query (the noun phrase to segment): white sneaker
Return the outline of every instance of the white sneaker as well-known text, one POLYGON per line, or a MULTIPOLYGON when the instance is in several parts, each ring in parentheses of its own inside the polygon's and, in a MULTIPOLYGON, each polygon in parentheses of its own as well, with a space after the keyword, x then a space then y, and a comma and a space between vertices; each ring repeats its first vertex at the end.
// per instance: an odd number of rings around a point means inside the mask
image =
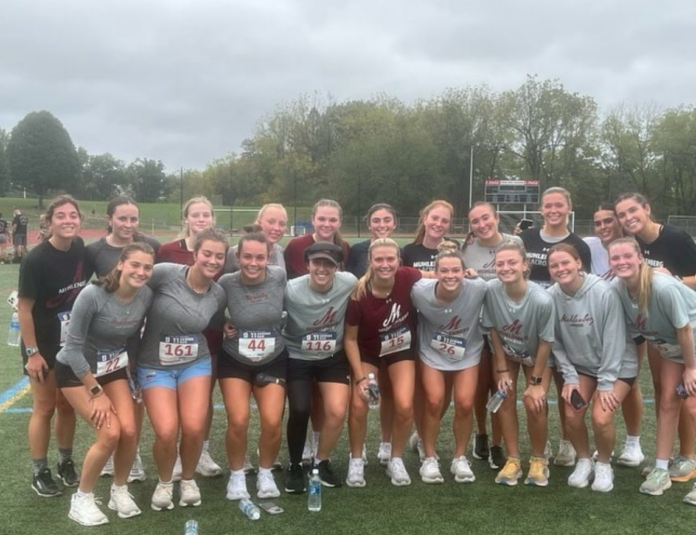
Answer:
POLYGON ((71 497, 71 505, 68 517, 83 526, 96 526, 108 523, 109 521, 105 514, 99 509, 93 493, 84 494, 80 497, 77 492, 71 497))
POLYGON ((248 474, 253 474, 256 472, 256 468, 254 466, 250 461, 250 460, 247 454, 244 459, 243 470, 245 474, 250 475, 248 474))
POLYGON ((559 466, 573 466, 576 461, 576 452, 570 441, 565 440, 561 440, 559 444, 558 454, 556 456, 554 460, 554 465, 559 466))
POLYGON ((624 446, 622 453, 617 460, 617 464, 629 467, 638 467, 644 460, 644 456, 639 442, 627 442, 624 446))
POLYGON ((610 492, 613 488, 614 474, 611 465, 607 463, 598 462, 595 464, 594 475, 594 480, 591 487, 592 490, 598 492, 610 492))
POLYGON ((260 470, 258 475, 257 484, 257 495, 259 499, 272 498, 276 498, 280 496, 280 492, 278 488, 271 472, 263 472, 260 470))
MULTIPOLYGON (((598 462, 599 458, 599 452, 596 450, 595 450, 592 455, 592 459, 595 463, 598 462)), ((616 453, 612 450, 610 457, 610 460, 612 460, 615 454, 616 453)))
POLYGON ((108 503, 108 508, 117 512, 118 516, 123 519, 125 519, 140 515, 141 511, 133 500, 133 496, 128 491, 127 485, 121 486, 112 485, 110 492, 110 499, 108 503))
POLYGON ((423 482, 431 484, 440 483, 444 483, 444 480, 440 471, 439 463, 433 456, 424 460, 419 470, 419 473, 423 482))
POLYGON ((411 479, 405 467, 402 459, 398 457, 392 457, 387 466, 386 475, 391 478, 391 483, 396 486, 405 486, 411 484, 411 479))
POLYGON ((547 462, 550 462, 554 455, 553 450, 551 443, 547 441, 545 446, 544 453, 544 457, 547 462))
POLYGON ((308 464, 312 462, 312 445, 311 438, 310 440, 306 440, 303 451, 302 456, 302 461, 304 464, 308 464))
POLYGON ((212 458, 209 452, 206 450, 201 453, 195 472, 205 477, 216 477, 222 474, 222 469, 212 458))
POLYGON ((470 464, 466 456, 463 455, 452 460, 450 471, 455 477, 455 481, 459 483, 475 482, 475 475, 471 469, 470 464))
POLYGON ((112 476, 113 476, 114 472, 113 453, 108 459, 106 463, 102 469, 100 475, 101 477, 112 476))
POLYGON ((173 496, 173 483, 165 484, 159 481, 151 499, 151 508, 156 511, 169 510, 174 509, 173 496))
POLYGON ((421 463, 425 461, 426 457, 423 440, 419 438, 417 442, 416 446, 421 463))
POLYGON ((246 477, 244 473, 237 473, 234 471, 230 471, 230 476, 227 485, 227 491, 226 498, 233 501, 245 499, 249 499, 250 495, 247 490, 246 481, 246 477))
MULTIPOLYGON (((283 469, 283 467, 282 463, 280 459, 280 453, 279 453, 273 463, 271 469, 274 471, 283 469)), ((260 451, 258 447, 256 451, 257 458, 261 457, 260 456, 260 451)), ((245 457, 245 463, 247 459, 245 457)))
POLYGON ((366 482, 364 478, 364 463, 361 458, 357 459, 351 458, 349 462, 349 466, 348 473, 346 481, 347 486, 352 487, 366 487, 366 482))
POLYGON ((179 504, 182 508, 190 505, 196 507, 201 504, 201 496, 200 491, 194 479, 188 480, 182 480, 180 482, 180 499, 179 504))
POLYGON ((593 462, 591 459, 579 459, 574 470, 568 479, 568 485, 577 488, 583 488, 587 487, 594 471, 593 462))
POLYGON ((180 481, 182 478, 182 469, 181 458, 177 453, 177 456, 173 470, 172 475, 172 480, 173 482, 180 481))
POLYGON ((385 466, 387 465, 389 460, 391 457, 391 442, 381 442, 379 448, 377 455, 378 460, 380 465, 385 466))
POLYGON ((365 465, 368 465, 368 460, 365 443, 363 443, 362 451, 361 456, 363 460, 365 465))
POLYGON ((145 481, 147 476, 144 469, 141 457, 139 452, 136 452, 136 454, 133 465, 126 482, 130 483, 136 481, 145 481))

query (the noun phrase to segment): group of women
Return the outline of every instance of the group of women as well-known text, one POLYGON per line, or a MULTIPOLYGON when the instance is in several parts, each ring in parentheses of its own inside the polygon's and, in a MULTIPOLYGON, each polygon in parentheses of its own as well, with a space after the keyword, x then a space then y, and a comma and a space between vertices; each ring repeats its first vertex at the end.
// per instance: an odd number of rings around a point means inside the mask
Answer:
MULTIPOLYGON (((475 414, 478 426, 473 456, 488 459, 499 484, 516 485, 522 473, 516 403, 520 383, 532 450, 525 484, 547 486, 549 477, 548 393, 552 379, 559 393, 562 437, 554 464, 575 466, 567 484, 606 493, 613 489, 614 412, 622 405, 628 436, 617 463, 636 467, 644 460, 639 441, 643 402, 636 378, 645 345, 656 390, 658 425, 657 456, 640 491, 661 495, 672 483, 696 477, 693 428, 696 415, 696 363, 693 328, 696 322, 696 245, 687 234, 652 220, 650 203, 640 194, 628 194, 595 212, 596 239, 582 240, 566 228, 572 203, 566 189, 552 187, 541 196, 542 228, 525 230, 519 238, 501 233, 495 207, 477 202, 469 212, 470 233, 462 243, 448 238, 454 209, 447 201, 434 201, 423 209, 414 242, 401 249, 391 237, 398 223, 394 209, 385 203, 372 206, 366 219, 372 238, 350 247, 340 234, 342 210, 334 200, 317 201, 312 214, 313 233, 291 240, 284 251, 278 243, 285 233, 288 217, 282 205, 267 204, 233 249, 222 231, 216 229, 212 204, 201 196, 185 204, 183 237, 162 246, 138 233, 139 206, 130 198, 117 197, 107 207, 108 236, 86 247, 79 237, 81 215, 76 200, 59 196, 46 210, 47 238, 27 256, 20 269, 19 310, 24 364, 35 400, 28 433, 34 472, 32 487, 41 497, 61 494, 47 462, 51 420, 56 409, 56 436, 60 457, 57 474, 66 487, 76 487, 68 516, 83 526, 109 522, 92 494, 100 473, 114 475, 108 505, 122 519, 141 514, 126 484, 144 478, 138 447, 143 415, 140 392, 154 432, 152 451, 159 478, 150 505, 156 511, 174 508, 174 481, 179 481, 179 506, 200 506, 201 496, 194 475, 217 476, 222 472, 208 452, 214 382, 218 379, 227 414, 228 500, 247 499, 249 405, 253 394, 259 410, 257 497, 270 498, 280 495, 272 470, 278 464, 286 397, 289 464, 283 485, 287 493, 302 493, 306 487, 303 463, 309 456, 324 486, 337 487, 343 483, 330 459, 348 418, 350 449, 346 485, 365 487, 365 437, 373 376, 379 382, 381 437, 378 458, 394 486, 412 483, 403 458, 409 439, 421 456, 420 476, 425 483, 443 483, 436 445, 442 417, 453 399, 453 449, 449 473, 461 484, 476 480, 467 453, 475 414), (76 412, 94 427, 95 441, 86 454, 79 477, 71 457, 76 412), (491 447, 487 443, 486 400, 495 393, 505 399, 493 418, 491 447), (585 415, 590 406, 596 451, 591 453, 585 415), (670 461, 671 447, 679 427, 680 455, 670 461)), ((696 505, 696 489, 684 499, 696 505)))

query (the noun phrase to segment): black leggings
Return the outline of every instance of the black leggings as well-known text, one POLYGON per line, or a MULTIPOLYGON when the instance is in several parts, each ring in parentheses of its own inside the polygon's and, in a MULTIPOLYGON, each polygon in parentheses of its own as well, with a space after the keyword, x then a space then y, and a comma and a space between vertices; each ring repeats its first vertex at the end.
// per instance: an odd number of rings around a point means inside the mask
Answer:
POLYGON ((302 455, 306 438, 308 425, 310 417, 312 394, 312 387, 313 381, 310 379, 306 380, 295 380, 287 384, 287 391, 289 410, 289 414, 287 426, 287 439, 291 464, 298 464, 302 462, 302 455))

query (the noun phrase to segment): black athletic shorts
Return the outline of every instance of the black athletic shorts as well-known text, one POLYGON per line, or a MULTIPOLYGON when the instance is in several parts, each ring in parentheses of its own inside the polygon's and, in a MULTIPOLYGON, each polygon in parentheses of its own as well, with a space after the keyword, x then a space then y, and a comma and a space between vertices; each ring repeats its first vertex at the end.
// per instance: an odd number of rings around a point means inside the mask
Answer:
POLYGON ((260 365, 252 365, 241 362, 230 355, 221 348, 217 361, 217 375, 218 379, 236 378, 241 379, 254 385, 257 374, 263 373, 269 376, 279 379, 286 380, 288 372, 288 353, 286 348, 275 358, 271 361, 260 365))
POLYGON ((319 360, 313 360, 289 359, 287 381, 290 382, 300 380, 335 383, 339 383, 348 385, 350 381, 350 367, 345 352, 342 350, 329 357, 319 360))
MULTIPOLYGON (((47 365, 49 370, 54 370, 56 363, 56 356, 60 350, 60 346, 46 346, 40 343, 38 345, 39 352, 44 359, 47 365)), ((27 357, 23 340, 22 341, 20 346, 21 354, 22 354, 23 370, 24 375, 28 375, 26 368, 29 357, 27 357)))
MULTIPOLYGON (((636 378, 637 377, 632 377, 634 378, 618 378, 617 381, 621 381, 627 384, 632 387, 635 382, 636 378)), ((597 378, 598 377, 594 376, 584 373, 578 372, 579 375, 582 375, 586 377, 589 377, 596 380, 597 378)))
MULTIPOLYGON (((55 372, 57 387, 60 388, 65 388, 83 386, 82 382, 74 373, 71 367, 56 361, 55 368, 55 372)), ((96 377, 97 381, 102 387, 117 380, 128 380, 128 375, 125 367, 116 371, 100 377, 96 377)))
POLYGON ((27 242, 27 235, 25 234, 15 234, 13 237, 13 245, 16 246, 26 246, 27 242))
POLYGON ((382 357, 376 356, 361 355, 361 360, 378 368, 383 364, 390 366, 395 363, 407 360, 416 361, 416 355, 415 350, 409 349, 398 352, 382 357))

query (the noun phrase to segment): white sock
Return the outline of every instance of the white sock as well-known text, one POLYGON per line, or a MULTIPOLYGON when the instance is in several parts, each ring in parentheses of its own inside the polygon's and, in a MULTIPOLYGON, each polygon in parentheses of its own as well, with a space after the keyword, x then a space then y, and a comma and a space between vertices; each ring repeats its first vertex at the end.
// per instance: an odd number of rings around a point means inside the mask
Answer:
POLYGON ((259 475, 271 475, 272 473, 271 468, 263 468, 259 466, 259 475))
POLYGON ((209 446, 209 440, 206 440, 203 442, 202 453, 208 452, 209 446))
POLYGON ((656 460, 655 467, 661 469, 668 470, 669 466, 669 460, 657 459, 656 460))
POLYGON ((161 481, 163 480, 159 479, 159 484, 168 487, 172 487, 173 485, 173 481, 170 480, 169 482, 161 481))
POLYGON ((122 488, 128 488, 127 485, 124 485, 120 486, 112 482, 111 489, 112 492, 122 488))
POLYGON ((320 432, 314 431, 313 434, 313 443, 317 446, 319 442, 320 432))
POLYGON ((241 476, 245 475, 245 473, 243 469, 239 469, 241 470, 230 470, 231 475, 236 476, 241 476))
POLYGON ((82 491, 78 488, 78 489, 75 493, 75 495, 79 498, 83 498, 92 495, 92 493, 86 493, 82 491))
POLYGON ((626 445, 633 444, 640 446, 640 435, 632 436, 634 435, 627 435, 626 438, 626 445))

